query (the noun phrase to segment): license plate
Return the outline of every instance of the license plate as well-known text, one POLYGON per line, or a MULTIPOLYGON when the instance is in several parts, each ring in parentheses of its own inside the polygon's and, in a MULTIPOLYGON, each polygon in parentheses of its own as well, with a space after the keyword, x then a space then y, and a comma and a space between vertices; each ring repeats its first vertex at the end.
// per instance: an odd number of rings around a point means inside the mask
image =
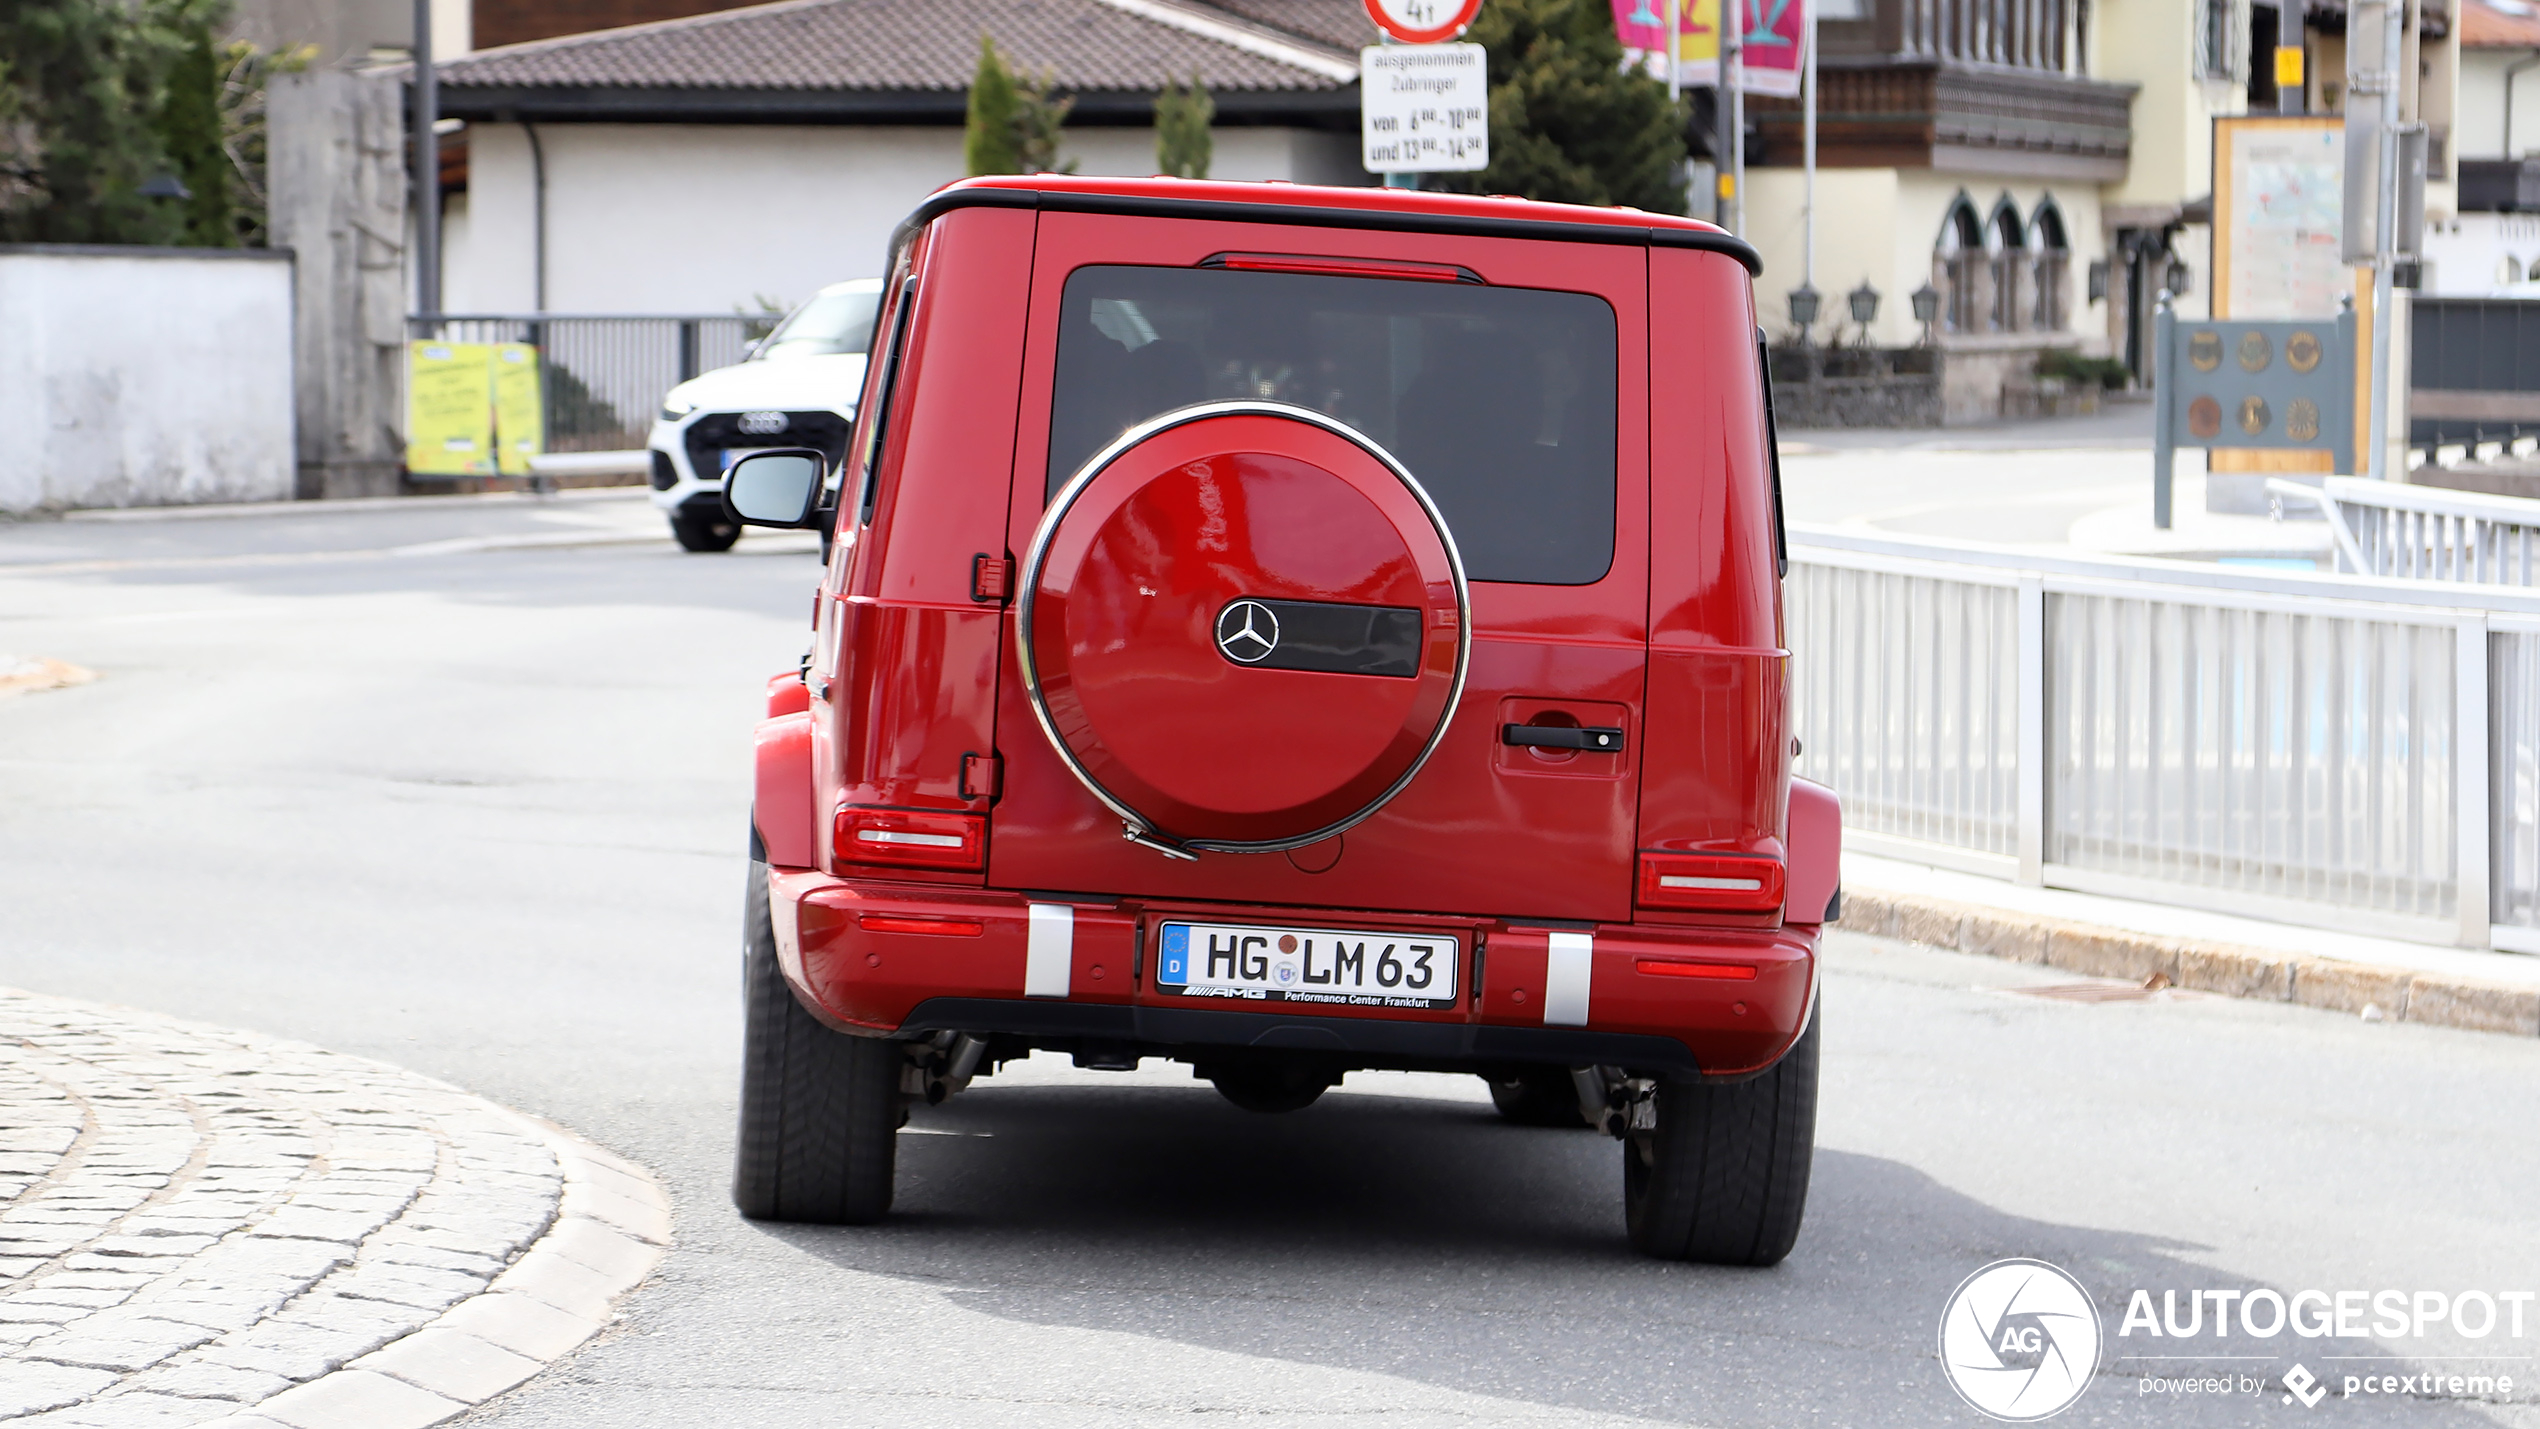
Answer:
POLYGON ((1360 930, 1167 922, 1161 929, 1156 982, 1162 990, 1188 996, 1372 1006, 1439 1008, 1457 1005, 1460 940, 1453 936, 1360 930))

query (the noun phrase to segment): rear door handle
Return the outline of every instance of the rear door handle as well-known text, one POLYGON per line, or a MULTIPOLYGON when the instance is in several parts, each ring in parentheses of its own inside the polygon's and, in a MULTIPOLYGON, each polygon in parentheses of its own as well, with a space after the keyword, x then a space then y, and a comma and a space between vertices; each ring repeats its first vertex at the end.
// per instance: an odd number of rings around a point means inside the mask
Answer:
POLYGON ((1514 746, 1619 753, 1623 747, 1623 730, 1618 727, 1580 727, 1508 723, 1503 726, 1503 743, 1514 746))

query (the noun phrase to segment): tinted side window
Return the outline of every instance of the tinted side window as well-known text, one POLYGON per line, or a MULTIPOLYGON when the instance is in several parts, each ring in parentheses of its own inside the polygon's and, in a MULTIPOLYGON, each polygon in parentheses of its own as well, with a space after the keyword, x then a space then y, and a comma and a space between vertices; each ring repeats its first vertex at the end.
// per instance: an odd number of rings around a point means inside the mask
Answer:
POLYGON ((1611 307, 1590 295, 1462 284, 1217 269, 1092 266, 1069 276, 1059 333, 1047 489, 1052 495, 1102 446, 1138 421, 1198 401, 1251 398, 1308 406, 1352 424, 1401 460, 1437 503, 1475 580, 1556 584, 1593 584, 1611 565, 1616 512, 1616 325, 1611 307))
POLYGON ((903 279, 893 311, 894 319, 890 341, 883 359, 884 368, 869 410, 859 412, 855 458, 857 465, 859 525, 872 523, 878 484, 876 471, 880 460, 914 304, 915 278, 903 279))

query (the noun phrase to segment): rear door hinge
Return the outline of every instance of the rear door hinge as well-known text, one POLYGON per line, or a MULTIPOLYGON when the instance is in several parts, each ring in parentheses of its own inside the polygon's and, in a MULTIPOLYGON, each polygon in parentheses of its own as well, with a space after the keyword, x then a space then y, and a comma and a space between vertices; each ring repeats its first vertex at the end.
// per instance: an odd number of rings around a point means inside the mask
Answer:
POLYGON ((1002 771, 1001 756, 993 752, 984 754, 967 752, 961 757, 960 794, 965 799, 996 799, 1001 793, 1002 771))
POLYGON ((1013 563, 1009 557, 978 553, 973 558, 971 577, 971 597, 976 603, 1002 605, 1011 597, 1013 563))

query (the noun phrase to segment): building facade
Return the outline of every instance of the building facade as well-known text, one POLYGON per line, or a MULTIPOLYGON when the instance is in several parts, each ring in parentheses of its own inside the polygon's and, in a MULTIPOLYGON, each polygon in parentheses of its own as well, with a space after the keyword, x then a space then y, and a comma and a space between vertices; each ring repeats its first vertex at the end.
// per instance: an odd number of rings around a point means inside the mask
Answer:
MULTIPOLYGON (((1359 168, 1355 46, 1371 28, 1354 0, 1233 0, 1217 5, 1149 0, 983 0, 957 12, 893 0, 801 0, 693 15, 482 50, 438 66, 441 114, 464 125, 444 154, 443 309, 455 313, 724 313, 790 305, 826 284, 880 272, 890 231, 929 192, 962 176, 967 93, 985 33, 1017 68, 1074 97, 1059 156, 1082 173, 1147 174, 1156 171, 1153 99, 1167 80, 1204 82, 1216 103, 1212 177, 1322 183, 1372 183, 1359 168)), ((493 33, 481 3, 478 33, 493 33)))
POLYGON ((1806 277, 1823 298, 1808 341, 1907 346, 1928 341, 1944 350, 1944 407, 1952 422, 1994 416, 2004 384, 2031 371, 2043 350, 2107 350, 2106 277, 2110 247, 2102 196, 2128 174, 2137 86, 2094 73, 2088 6, 2081 0, 1830 0, 1821 14, 1813 266, 1806 261, 1802 201, 1803 118, 1798 100, 1753 98, 1746 216, 1767 265, 1758 285, 1770 328, 1786 341, 1797 338, 1783 298, 1806 277), (1849 295, 1864 288, 1877 295, 1876 316, 1866 328, 1854 321, 1849 295), (1912 295, 1928 286, 1936 300, 1929 324, 1916 320, 1912 295))
MULTIPOLYGON (((2149 382, 2154 305, 2166 290, 2186 317, 2209 311, 2213 120, 2251 112, 2335 112, 2343 101, 2344 0, 2106 0, 1826 0, 1821 15, 1814 265, 1804 260, 1801 108, 1796 100, 1752 97, 1746 220, 1768 263, 1759 285, 1769 329, 1782 342, 1798 338, 1783 299, 1807 273, 1823 301, 1807 340, 1940 348, 1949 421, 1981 420, 2001 410, 2001 394, 2056 348, 2122 360, 2137 383, 2149 382), (2304 49, 2306 80, 2299 95, 2278 95, 2272 56, 2279 43, 2304 49), (1880 296, 1866 333, 1851 320, 1847 294, 1865 286, 1880 296), (1927 284, 1937 300, 1930 324, 1916 321, 1910 298, 1927 284)), ((2443 0, 2420 4, 2405 106, 2435 129, 2428 209, 2448 221, 2455 205, 2449 144, 2456 42, 2443 0)))

